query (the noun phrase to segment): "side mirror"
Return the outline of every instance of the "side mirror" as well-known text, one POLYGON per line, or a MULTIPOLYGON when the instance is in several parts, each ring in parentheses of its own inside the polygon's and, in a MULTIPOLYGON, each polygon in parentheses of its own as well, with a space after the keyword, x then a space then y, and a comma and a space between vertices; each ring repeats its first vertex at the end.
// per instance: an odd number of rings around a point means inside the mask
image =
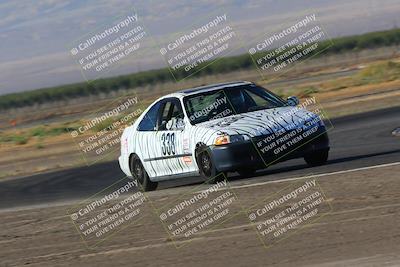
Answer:
POLYGON ((299 99, 295 96, 291 96, 287 98, 287 102, 289 106, 296 106, 300 103, 299 99))
POLYGON ((177 118, 179 119, 173 118, 167 122, 166 125, 166 129, 169 130, 178 130, 183 131, 185 127, 185 124, 183 119, 177 118))
POLYGON ((183 119, 178 119, 176 123, 176 129, 179 130, 183 131, 185 128, 185 123, 183 119))

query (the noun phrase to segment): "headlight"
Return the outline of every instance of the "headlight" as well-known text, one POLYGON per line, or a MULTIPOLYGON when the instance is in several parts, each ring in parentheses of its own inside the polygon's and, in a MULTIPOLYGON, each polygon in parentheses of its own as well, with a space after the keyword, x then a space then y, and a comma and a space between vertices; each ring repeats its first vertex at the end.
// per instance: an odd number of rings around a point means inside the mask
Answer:
POLYGON ((223 136, 218 136, 215 140, 214 144, 217 145, 221 145, 238 142, 246 140, 244 139, 246 138, 242 135, 221 135, 223 136))

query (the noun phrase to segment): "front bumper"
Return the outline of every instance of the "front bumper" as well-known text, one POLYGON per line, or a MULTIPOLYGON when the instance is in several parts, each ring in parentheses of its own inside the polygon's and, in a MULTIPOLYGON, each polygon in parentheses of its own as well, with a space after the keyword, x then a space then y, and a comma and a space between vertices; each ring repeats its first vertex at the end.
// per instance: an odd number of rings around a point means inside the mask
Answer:
POLYGON ((320 150, 329 150, 329 139, 324 127, 320 127, 314 134, 305 138, 292 147, 280 153, 276 153, 271 149, 270 151, 263 153, 256 145, 258 141, 266 138, 267 136, 256 137, 249 141, 240 142, 218 146, 211 146, 210 148, 212 160, 219 171, 235 171, 243 169, 263 169, 273 164, 291 159, 304 157, 305 155, 314 153, 320 150))

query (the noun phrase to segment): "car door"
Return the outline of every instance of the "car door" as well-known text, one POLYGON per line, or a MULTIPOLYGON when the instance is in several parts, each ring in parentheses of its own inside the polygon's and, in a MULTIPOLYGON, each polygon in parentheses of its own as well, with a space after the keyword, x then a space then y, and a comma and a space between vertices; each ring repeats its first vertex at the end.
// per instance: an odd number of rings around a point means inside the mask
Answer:
POLYGON ((158 119, 156 137, 156 143, 159 145, 161 154, 154 160, 154 164, 157 165, 157 170, 159 170, 158 176, 180 176, 193 170, 192 161, 188 160, 190 155, 190 150, 188 149, 189 143, 188 137, 186 135, 187 131, 185 131, 184 120, 184 115, 181 104, 178 98, 166 98, 162 103, 158 119))
POLYGON ((150 177, 155 177, 161 172, 156 168, 159 167, 155 164, 154 159, 161 155, 161 147, 155 141, 157 137, 157 126, 158 117, 163 101, 158 101, 149 109, 142 119, 138 126, 136 133, 137 137, 133 139, 135 143, 134 145, 135 149, 135 153, 140 157, 145 168, 147 172, 150 177))

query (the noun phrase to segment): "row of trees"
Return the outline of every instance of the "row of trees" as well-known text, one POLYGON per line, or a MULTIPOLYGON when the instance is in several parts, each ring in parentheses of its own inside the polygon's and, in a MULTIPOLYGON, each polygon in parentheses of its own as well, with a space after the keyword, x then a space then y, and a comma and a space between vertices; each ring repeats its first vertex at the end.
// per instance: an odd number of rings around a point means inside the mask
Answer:
MULTIPOLYGON (((132 88, 173 80, 170 71, 166 68, 156 70, 146 71, 112 78, 100 79, 90 83, 79 83, 60 86, 19 93, 14 93, 0 96, 0 109, 7 109, 13 107, 19 107, 59 100, 74 98, 119 90, 123 88, 132 88)), ((369 48, 373 48, 400 44, 400 29, 394 29, 392 30, 368 33, 361 35, 351 36, 338 38, 328 41, 322 41, 317 49, 312 53, 319 53, 321 49, 326 48, 330 43, 334 43, 323 54, 331 54, 340 53, 348 51, 356 51, 369 48)), ((235 70, 246 69, 254 67, 251 57, 247 54, 223 58, 203 69, 195 75, 206 75, 231 72, 235 70)), ((182 71, 174 72, 175 77, 178 79, 184 78, 186 74, 182 68, 182 71)))

